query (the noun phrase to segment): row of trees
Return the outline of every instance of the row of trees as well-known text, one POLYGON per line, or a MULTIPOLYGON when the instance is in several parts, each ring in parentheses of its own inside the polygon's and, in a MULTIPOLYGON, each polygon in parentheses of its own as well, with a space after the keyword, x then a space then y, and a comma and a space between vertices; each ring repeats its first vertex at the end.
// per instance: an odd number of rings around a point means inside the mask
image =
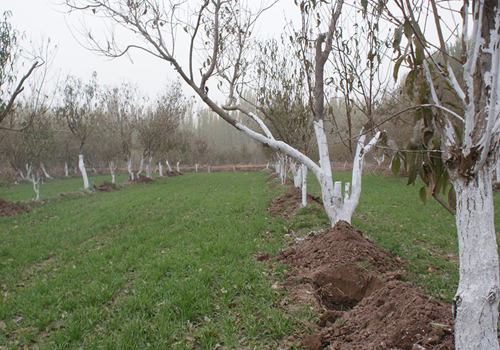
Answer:
POLYGON ((427 186, 427 195, 436 197, 451 183, 456 192, 456 206, 451 195, 447 204, 455 211, 460 252, 460 282, 455 301, 455 345, 457 349, 498 349, 497 326, 500 289, 497 247, 493 222, 493 205, 491 188, 492 172, 497 162, 500 143, 500 87, 498 83, 500 62, 500 6, 498 1, 486 0, 465 1, 457 6, 452 2, 394 0, 350 2, 338 0, 330 4, 323 0, 294 0, 303 20, 298 27, 290 26, 281 44, 288 39, 290 46, 271 43, 259 46, 268 59, 260 65, 253 49, 258 46, 255 37, 255 23, 265 9, 243 1, 207 0, 196 2, 172 1, 166 6, 150 0, 115 1, 103 0, 65 0, 71 10, 84 11, 132 31, 142 38, 142 42, 123 43, 111 33, 102 39, 91 37, 94 48, 111 57, 120 57, 133 47, 139 47, 172 65, 179 76, 217 115, 237 130, 306 166, 319 180, 324 205, 332 224, 342 219, 349 220, 361 187, 360 174, 364 155, 378 142, 384 139, 380 120, 376 119, 377 104, 381 101, 380 94, 388 90, 381 64, 386 56, 393 59, 393 77, 398 80, 401 66, 409 72, 404 80, 410 109, 414 110, 414 136, 406 148, 401 147, 392 164, 396 172, 403 161, 413 183, 418 174, 427 186), (327 104, 329 94, 343 97, 349 135, 343 141, 350 146, 354 159, 352 187, 347 183, 342 194, 341 183, 332 180, 326 122, 334 110, 327 104), (366 116, 366 122, 355 142, 350 117, 355 110, 366 116), (217 103, 208 92, 207 85, 214 80, 227 96, 225 104, 217 103), (446 37, 459 40, 460 58, 451 58, 446 37), (251 85, 259 94, 258 103, 250 104, 243 92, 251 85), (254 124, 247 124, 235 118, 235 111, 246 115, 254 124), (463 69, 460 80, 451 63, 455 59, 463 69), (309 152, 314 136, 317 154, 309 152), (368 143, 364 141, 373 130, 368 143))

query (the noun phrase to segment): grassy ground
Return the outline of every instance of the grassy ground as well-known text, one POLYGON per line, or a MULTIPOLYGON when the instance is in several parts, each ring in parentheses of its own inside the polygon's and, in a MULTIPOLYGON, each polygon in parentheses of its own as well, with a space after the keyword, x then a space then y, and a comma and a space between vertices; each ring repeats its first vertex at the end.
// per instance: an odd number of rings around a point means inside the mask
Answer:
MULTIPOLYGON (((212 349, 218 344, 233 349, 240 347, 275 348, 283 336, 301 333, 312 316, 306 309, 291 311, 283 308, 283 294, 271 288, 269 277, 280 278, 282 267, 256 262, 253 257, 258 252, 274 252, 283 247, 283 237, 290 232, 304 234, 309 230, 328 226, 327 216, 312 205, 303 208, 289 221, 269 217, 266 211, 267 200, 284 189, 269 189, 266 183, 266 173, 191 173, 180 177, 161 179, 149 184, 125 186, 117 192, 82 194, 82 179, 55 180, 45 183, 40 191, 44 205, 32 205, 31 212, 9 217, 0 217, 0 349, 7 349, 37 346, 41 349, 143 349, 147 348, 212 349), (60 192, 71 192, 61 197, 60 192)), ((457 241, 454 218, 432 200, 422 205, 418 195, 419 187, 406 186, 404 178, 367 174, 363 177, 363 188, 360 203, 352 221, 353 226, 382 246, 407 260, 408 278, 435 297, 450 301, 458 281, 457 241)), ((29 183, 0 188, 0 196, 7 200, 28 200, 34 196, 29 183)), ((309 193, 319 194, 317 183, 310 177, 309 193)), ((349 180, 350 173, 334 173, 334 179, 349 180)), ((91 177, 91 182, 97 185, 110 176, 91 177)), ((496 208, 500 208, 499 197, 495 195, 496 208)), ((128 176, 118 177, 119 183, 128 176)))
MULTIPOLYGON (((270 218, 265 209, 272 192, 266 184, 266 173, 205 173, 162 179, 149 184, 127 186, 116 192, 45 198, 45 204, 33 206, 30 213, 0 218, 0 282, 2 296, 0 306, 0 346, 5 349, 36 345, 41 349, 145 349, 149 347, 159 349, 213 349, 218 343, 232 349, 242 346, 270 346, 301 327, 296 322, 309 316, 293 316, 281 306, 282 295, 270 287, 268 277, 280 273, 253 259, 259 251, 274 252, 280 249, 285 226, 283 220, 270 218)), ((15 199, 23 190, 20 184, 15 190, 4 189, 5 200, 15 199)), ((49 194, 49 183, 41 190, 49 194)), ((61 189, 69 185, 62 181, 61 189)))

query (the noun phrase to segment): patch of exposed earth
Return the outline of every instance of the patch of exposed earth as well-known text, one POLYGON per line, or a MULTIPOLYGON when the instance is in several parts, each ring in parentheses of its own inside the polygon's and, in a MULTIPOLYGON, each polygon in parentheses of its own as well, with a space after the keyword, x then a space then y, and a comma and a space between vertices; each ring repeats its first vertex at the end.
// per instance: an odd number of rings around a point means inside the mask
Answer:
MULTIPOLYGON (((296 187, 292 186, 281 196, 268 202, 268 212, 272 215, 280 215, 285 217, 289 217, 295 213, 300 207, 302 197, 302 193, 300 189, 296 187)), ((316 203, 322 205, 320 198, 309 194, 307 196, 307 203, 316 203)))
MULTIPOLYGON (((303 239, 296 240, 292 246, 277 253, 274 257, 290 266, 290 271, 286 273, 287 280, 279 286, 290 290, 290 304, 307 304, 319 311, 321 315, 313 327, 313 334, 304 334, 300 342, 304 349, 367 350, 380 349, 407 350, 447 350, 454 349, 452 313, 450 306, 426 295, 411 283, 401 281, 404 262, 401 258, 377 246, 371 239, 364 237, 360 231, 354 229, 346 222, 340 221, 331 229, 311 233, 303 239)), ((294 197, 285 195, 279 201, 273 202, 288 208, 287 200, 301 202, 294 197)), ((291 344, 290 338, 285 338, 282 344, 291 344)), ((262 255, 257 260, 265 260, 266 256, 262 255)))
POLYGON ((119 189, 119 188, 116 184, 106 181, 105 181, 95 188, 98 189, 96 190, 103 192, 111 192, 119 189))
POLYGON ((7 201, 1 198, 0 199, 0 216, 10 216, 15 215, 21 211, 28 211, 28 209, 21 205, 14 203, 10 201, 7 201))

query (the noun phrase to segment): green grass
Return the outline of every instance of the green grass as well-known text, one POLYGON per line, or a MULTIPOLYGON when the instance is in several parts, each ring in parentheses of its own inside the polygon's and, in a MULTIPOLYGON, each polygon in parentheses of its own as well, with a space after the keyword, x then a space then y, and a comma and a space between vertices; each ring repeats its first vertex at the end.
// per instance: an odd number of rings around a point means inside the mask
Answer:
MULTIPOLYGON (((285 225, 282 219, 271 219, 265 209, 272 192, 265 183, 266 173, 214 173, 210 174, 189 174, 179 177, 162 179, 149 184, 128 186, 111 193, 96 193, 83 196, 55 196, 46 199, 45 204, 32 206, 31 212, 0 218, 0 283, 1 289, 0 322, 0 344, 5 348, 16 348, 37 344, 40 349, 143 349, 147 348, 198 349, 213 349, 218 343, 231 349, 243 346, 260 347, 276 344, 287 334, 297 331, 297 318, 281 307, 283 292, 272 290, 268 279, 281 270, 254 260, 253 254, 263 251, 272 253, 280 249, 285 225)), ((16 193, 5 190, 6 200, 16 199, 16 193)), ((63 180, 60 187, 66 190, 71 186, 63 180)))
MULTIPOLYGON (((284 292, 272 290, 270 280, 281 279, 284 266, 257 262, 252 257, 259 252, 275 252, 282 247, 286 234, 305 234, 310 230, 329 226, 327 216, 313 204, 301 209, 288 221, 271 217, 266 213, 267 200, 285 191, 281 186, 273 190, 266 185, 266 173, 192 173, 178 177, 161 179, 149 184, 124 186, 118 191, 107 193, 89 193, 82 190, 82 179, 53 180, 45 183, 41 193, 45 204, 31 204, 31 212, 0 218, 0 349, 14 349, 36 345, 41 349, 213 349, 219 344, 231 349, 247 346, 260 349, 275 348, 284 335, 298 334, 308 330, 307 321, 315 317, 305 308, 295 312, 283 308, 284 292), (84 195, 60 195, 64 192, 84 195)), ((454 218, 433 200, 421 203, 418 194, 419 186, 407 186, 404 178, 365 174, 360 202, 351 223, 379 245, 407 260, 408 278, 434 297, 450 301, 458 283, 457 241, 454 218)), ((18 201, 33 198, 31 184, 0 187, 3 199, 18 201)), ((319 194, 318 183, 310 176, 309 193, 319 194)), ((348 181, 350 173, 334 173, 334 179, 348 181)), ((91 182, 97 185, 110 176, 91 177, 91 182)), ((495 194, 496 208, 500 206, 500 198, 495 194)))

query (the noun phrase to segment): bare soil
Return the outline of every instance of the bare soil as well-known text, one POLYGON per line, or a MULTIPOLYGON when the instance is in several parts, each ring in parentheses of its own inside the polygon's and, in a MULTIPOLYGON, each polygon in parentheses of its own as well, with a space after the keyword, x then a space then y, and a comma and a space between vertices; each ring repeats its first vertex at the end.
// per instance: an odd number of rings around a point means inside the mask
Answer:
POLYGON ((111 192, 119 189, 119 187, 117 185, 107 181, 105 181, 95 188, 98 189, 96 190, 103 192, 111 192))
MULTIPOLYGON (((289 217, 295 213, 299 208, 301 203, 302 197, 301 189, 296 187, 292 186, 281 196, 268 202, 268 212, 272 215, 280 215, 285 217, 289 217)), ((307 202, 322 205, 319 197, 308 194, 307 197, 307 202)))
POLYGON ((21 211, 28 211, 28 209, 21 205, 17 204, 16 204, 10 201, 5 201, 4 199, 0 198, 0 216, 10 216, 15 215, 21 211))
POLYGON ((128 183, 138 184, 142 184, 151 182, 155 181, 151 178, 146 177, 148 176, 143 176, 139 177, 136 177, 132 180, 133 179, 129 178, 126 180, 128 183))
MULTIPOLYGON (((304 349, 367 350, 379 349, 408 350, 449 350, 454 349, 452 313, 449 305, 426 295, 411 283, 402 281, 404 261, 397 256, 377 246, 371 239, 364 237, 360 231, 354 229, 346 222, 341 221, 332 228, 324 231, 312 232, 305 238, 296 240, 293 245, 277 253, 274 258, 287 264, 291 270, 285 274, 287 280, 279 286, 289 290, 290 307, 299 304, 306 304, 320 312, 320 317, 312 327, 313 333, 303 335, 300 343, 304 349)), ((294 197, 295 190, 290 189, 279 199, 268 203, 282 208, 270 208, 271 212, 290 213, 291 201, 300 202, 300 197, 294 197)), ((281 344, 291 344, 290 337, 286 337, 281 344)), ((261 254, 256 259, 265 261, 268 256, 261 254)))

